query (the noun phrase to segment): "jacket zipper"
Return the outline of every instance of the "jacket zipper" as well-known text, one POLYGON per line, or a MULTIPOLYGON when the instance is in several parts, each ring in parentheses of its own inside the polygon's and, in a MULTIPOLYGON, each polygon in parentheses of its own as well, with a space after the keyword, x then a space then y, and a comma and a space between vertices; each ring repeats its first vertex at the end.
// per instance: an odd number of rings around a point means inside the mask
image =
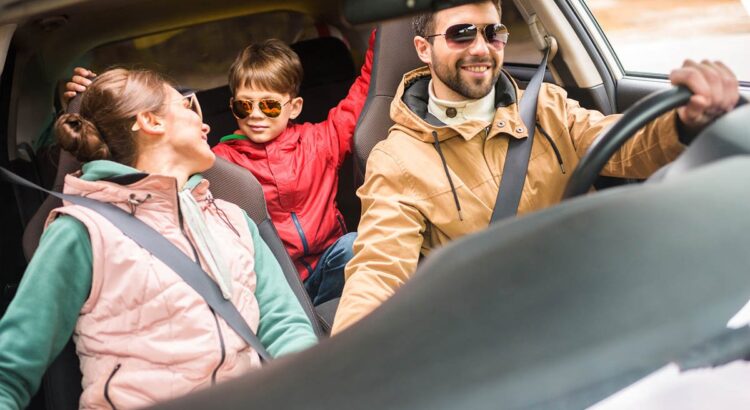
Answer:
POLYGON ((116 406, 113 403, 110 397, 109 393, 109 389, 110 383, 114 376, 119 370, 121 368, 121 364, 119 362, 114 368, 110 375, 105 383, 104 391, 104 395, 105 399, 110 406, 111 406, 113 410, 116 410, 116 406))
POLYGON ((566 174, 566 170, 565 170, 561 154, 557 146, 554 141, 549 135, 541 126, 538 122, 536 125, 546 139, 552 147, 558 162, 562 174, 566 174))
MULTIPOLYGON (((226 350, 223 335, 216 314, 213 309, 209 307, 215 320, 220 341, 220 345, 221 357, 219 363, 212 373, 212 385, 215 385, 216 381, 216 376, 219 369, 224 363, 226 355, 226 350)), ((187 241, 193 253, 195 263, 200 264, 200 260, 197 252, 192 242, 189 238, 185 229, 184 223, 184 219, 181 213, 181 209, 178 196, 177 204, 178 218, 181 232, 187 241)))
POLYGON ((309 248, 307 240, 305 234, 301 225, 295 212, 291 212, 291 217, 295 226, 302 243, 304 256, 309 256, 309 248))
POLYGON ((225 361, 226 355, 226 349, 222 331, 220 327, 220 324, 217 317, 215 312, 211 309, 213 315, 215 320, 220 342, 221 354, 220 360, 218 364, 214 370, 213 369, 211 380, 212 386, 216 384, 216 379, 218 371, 225 361))

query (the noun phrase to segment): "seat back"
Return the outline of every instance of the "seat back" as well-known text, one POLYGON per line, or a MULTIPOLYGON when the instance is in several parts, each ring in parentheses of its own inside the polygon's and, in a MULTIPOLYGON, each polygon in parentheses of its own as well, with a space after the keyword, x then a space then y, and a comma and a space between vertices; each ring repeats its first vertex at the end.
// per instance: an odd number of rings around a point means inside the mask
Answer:
POLYGON ((265 199, 261 185, 252 173, 245 169, 222 158, 217 157, 214 166, 202 174, 211 182, 210 187, 212 194, 216 197, 233 203, 243 209, 259 228, 259 232, 263 240, 269 247, 280 265, 288 283, 308 316, 318 337, 324 336, 314 309, 297 271, 281 240, 279 235, 271 220, 266 207, 265 199))
MULTIPOLYGON (((58 198, 48 195, 34 214, 29 221, 23 233, 23 251, 27 261, 31 259, 38 245, 44 229, 44 224, 50 211, 58 207, 62 206, 62 201, 58 198)), ((81 163, 65 150, 59 150, 59 156, 56 175, 51 190, 59 192, 62 192, 65 176, 80 169, 81 163)))
POLYGON ((393 124, 389 114, 391 103, 404 74, 425 64, 418 58, 412 41, 414 34, 411 24, 411 18, 402 18, 385 22, 378 27, 375 44, 371 77, 367 100, 360 116, 354 135, 354 160, 356 185, 362 185, 367 159, 373 147, 380 141, 386 138, 389 129, 393 124))

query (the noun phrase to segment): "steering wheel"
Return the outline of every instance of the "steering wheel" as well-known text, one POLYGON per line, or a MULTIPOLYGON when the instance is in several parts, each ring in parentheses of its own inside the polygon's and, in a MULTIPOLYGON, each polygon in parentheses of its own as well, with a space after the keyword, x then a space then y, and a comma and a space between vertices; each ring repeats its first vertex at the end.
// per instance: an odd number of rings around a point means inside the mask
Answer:
POLYGON ((567 199, 587 193, 601 171, 614 153, 641 128, 651 121, 673 109, 685 105, 693 94, 690 90, 682 86, 663 91, 654 93, 642 99, 624 112, 622 118, 607 131, 600 138, 582 158, 570 178, 563 195, 563 199, 567 199))
MULTIPOLYGON (((600 173, 613 154, 622 147, 624 143, 649 122, 675 108, 685 105, 693 94, 690 90, 682 86, 678 86, 668 90, 654 93, 639 101, 624 112, 622 118, 600 137, 600 139, 583 157, 572 174, 563 195, 563 200, 587 193, 600 173)), ((736 107, 749 102, 741 95, 736 107)))

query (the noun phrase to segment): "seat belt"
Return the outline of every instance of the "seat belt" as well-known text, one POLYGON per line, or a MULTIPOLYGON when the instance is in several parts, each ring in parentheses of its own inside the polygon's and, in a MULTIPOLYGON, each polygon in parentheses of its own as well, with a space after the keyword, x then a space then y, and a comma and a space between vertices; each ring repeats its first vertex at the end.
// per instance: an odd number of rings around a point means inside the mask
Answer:
POLYGON ((508 217, 516 215, 527 173, 535 130, 538 95, 542 84, 550 51, 548 47, 542 60, 524 92, 518 104, 521 118, 528 132, 528 136, 524 139, 510 138, 496 201, 490 221, 491 224, 508 217))
POLYGON ((235 306, 223 297, 220 288, 200 266, 197 262, 193 261, 171 242, 147 224, 114 205, 89 198, 50 191, 24 179, 0 166, 0 175, 9 182, 41 191, 74 204, 88 208, 98 213, 138 244, 164 263, 176 273, 203 298, 212 310, 224 319, 227 324, 250 346, 257 352, 262 360, 266 362, 272 358, 235 306))

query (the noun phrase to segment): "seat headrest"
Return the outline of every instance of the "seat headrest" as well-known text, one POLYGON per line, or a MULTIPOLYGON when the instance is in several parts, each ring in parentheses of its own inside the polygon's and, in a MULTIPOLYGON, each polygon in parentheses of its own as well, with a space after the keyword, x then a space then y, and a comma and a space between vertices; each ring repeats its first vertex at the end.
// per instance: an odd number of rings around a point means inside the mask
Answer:
MULTIPOLYGON (((29 221, 24 231, 22 240, 23 250, 25 256, 28 262, 33 255, 39 243, 40 238, 44 229, 44 225, 49 214, 53 209, 62 206, 62 201, 54 196, 48 195, 39 208, 29 221)), ((51 189, 60 193, 63 189, 65 176, 78 170, 81 168, 81 163, 71 154, 64 150, 60 149, 56 177, 51 189)))
POLYGON ((389 114, 391 103, 404 74, 425 64, 418 58, 412 41, 414 34, 411 24, 411 18, 404 18, 385 22, 378 27, 376 37, 371 78, 367 100, 359 119, 354 135, 355 168, 357 169, 357 186, 363 181, 366 162, 373 147, 380 141, 386 138, 389 129, 393 124, 389 114))
POLYGON ((335 37, 323 37, 314 39, 305 40, 289 45, 299 56, 304 72, 303 82, 301 88, 304 89, 324 84, 350 80, 354 78, 356 73, 350 50, 341 40, 335 37))

